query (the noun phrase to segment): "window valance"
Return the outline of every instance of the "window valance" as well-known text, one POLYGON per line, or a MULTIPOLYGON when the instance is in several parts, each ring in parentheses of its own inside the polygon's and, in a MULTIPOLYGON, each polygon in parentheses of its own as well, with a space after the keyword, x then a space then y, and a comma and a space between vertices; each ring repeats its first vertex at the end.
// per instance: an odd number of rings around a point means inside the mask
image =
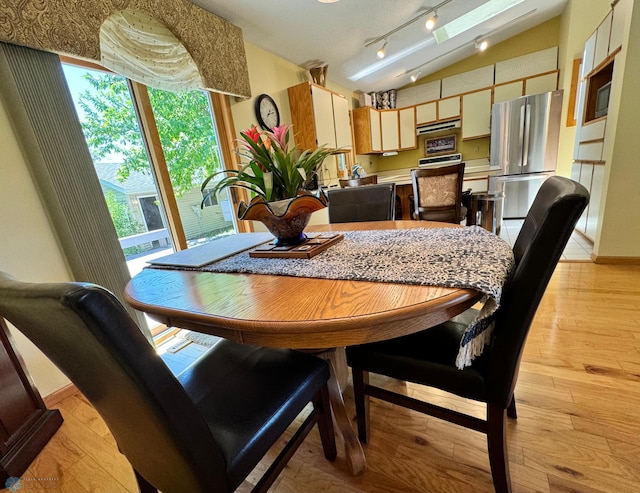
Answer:
MULTIPOLYGON (((114 22, 118 15, 131 18, 132 13, 140 19, 149 18, 162 27, 164 34, 170 33, 183 47, 172 46, 189 55, 197 69, 200 88, 246 98, 251 96, 242 32, 239 28, 185 0, 86 0, 82 2, 44 2, 36 0, 4 0, 0 5, 0 40, 10 43, 102 63, 123 64, 123 52, 102 53, 100 37, 103 31, 109 31, 111 36, 123 37, 125 31, 120 27, 116 35, 113 27, 119 23, 114 22)), ((194 81, 193 67, 187 68, 188 62, 182 62, 181 66, 174 67, 180 76, 194 81)), ((156 69, 138 67, 146 77, 145 71, 157 71, 163 63, 156 63, 156 69)), ((138 39, 143 38, 144 29, 140 30, 138 25, 138 39)), ((116 69, 113 65, 109 68, 119 73, 125 68, 116 69)), ((175 52, 168 51, 165 56, 175 56, 175 52)))

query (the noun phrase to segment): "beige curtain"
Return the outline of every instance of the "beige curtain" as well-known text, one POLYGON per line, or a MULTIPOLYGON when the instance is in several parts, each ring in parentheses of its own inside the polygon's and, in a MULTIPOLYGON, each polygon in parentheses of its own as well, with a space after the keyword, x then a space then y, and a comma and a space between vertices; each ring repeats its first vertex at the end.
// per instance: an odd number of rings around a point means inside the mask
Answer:
POLYGON ((110 15, 103 23, 100 29, 101 62, 103 66, 117 73, 143 84, 169 91, 194 90, 205 86, 193 59, 181 42, 165 25, 146 12, 128 9, 110 15))

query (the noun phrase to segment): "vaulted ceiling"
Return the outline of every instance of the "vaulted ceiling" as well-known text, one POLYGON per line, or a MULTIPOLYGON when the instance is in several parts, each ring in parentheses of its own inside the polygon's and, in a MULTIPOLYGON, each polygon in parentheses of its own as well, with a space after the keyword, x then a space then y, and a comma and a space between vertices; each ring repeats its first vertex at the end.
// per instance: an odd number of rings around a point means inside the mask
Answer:
POLYGON ((328 79, 350 90, 367 92, 402 87, 411 83, 410 75, 419 73, 421 78, 474 54, 476 40, 487 38, 490 44, 496 44, 561 14, 568 0, 523 0, 465 32, 438 43, 425 26, 426 15, 439 5, 436 29, 487 3, 487 0, 435 0, 431 3, 420 0, 340 0, 333 3, 322 3, 317 0, 270 0, 264 3, 253 0, 191 0, 196 4, 242 28, 245 40, 300 66, 307 67, 322 64, 328 64, 328 79), (386 36, 386 56, 381 60, 375 53, 383 45, 385 35, 408 22, 406 27, 386 36), (378 38, 383 38, 367 47, 364 46, 378 38))

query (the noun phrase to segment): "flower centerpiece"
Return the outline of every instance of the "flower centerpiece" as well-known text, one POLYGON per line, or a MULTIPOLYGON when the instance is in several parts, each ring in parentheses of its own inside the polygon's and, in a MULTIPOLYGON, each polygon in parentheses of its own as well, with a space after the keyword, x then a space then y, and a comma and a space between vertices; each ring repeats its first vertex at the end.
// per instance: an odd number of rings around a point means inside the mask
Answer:
POLYGON ((315 195, 304 189, 314 176, 319 165, 330 155, 336 152, 321 145, 313 151, 299 149, 295 146, 290 146, 290 133, 292 125, 283 125, 261 132, 254 126, 240 133, 241 139, 237 151, 246 161, 240 169, 219 171, 208 176, 200 187, 203 192, 214 178, 221 177, 204 197, 203 202, 212 194, 216 194, 224 188, 237 187, 249 190, 255 196, 248 205, 241 201, 238 207, 238 218, 261 221, 276 238, 279 245, 287 245, 299 243, 305 239, 303 232, 310 218, 311 213, 327 206, 327 197, 320 189, 315 195))

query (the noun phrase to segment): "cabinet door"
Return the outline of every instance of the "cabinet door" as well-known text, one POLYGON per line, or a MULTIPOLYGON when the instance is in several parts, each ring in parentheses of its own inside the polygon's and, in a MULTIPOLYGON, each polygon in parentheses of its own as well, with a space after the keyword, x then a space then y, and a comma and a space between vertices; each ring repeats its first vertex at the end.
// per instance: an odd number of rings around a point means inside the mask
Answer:
MULTIPOLYGON (((579 182, 581 184, 588 190, 592 189, 591 188, 591 184, 594 165, 590 164, 582 164, 579 182)), ((587 217, 588 213, 588 206, 583 213, 577 224, 576 229, 586 234, 587 217)))
POLYGON ((417 146, 416 121, 416 113, 414 107, 399 109, 400 135, 400 150, 415 149, 417 146))
POLYGON ((594 32, 589 38, 586 42, 583 53, 583 58, 581 78, 585 78, 588 73, 593 69, 594 65, 594 55, 596 43, 596 38, 597 32, 594 32))
POLYGON ((614 7, 613 12, 610 36, 609 45, 609 54, 610 54, 622 45, 625 34, 625 21, 630 18, 633 5, 632 4, 632 0, 618 0, 614 7))
POLYGON ((462 95, 462 139, 469 139, 490 136, 491 100, 491 89, 484 90, 462 95))
POLYGON ((494 97, 493 102, 496 103, 511 100, 523 96, 524 94, 523 81, 518 81, 510 83, 504 84, 494 87, 494 97))
POLYGON ((382 134, 382 151, 395 151, 399 150, 399 127, 398 110, 383 110, 380 114, 382 134))
POLYGON ((416 120, 417 124, 429 123, 437 121, 437 103, 434 101, 429 103, 421 104, 416 106, 416 120))
POLYGON ((450 98, 442 99, 438 101, 438 120, 444 120, 459 117, 460 115, 460 96, 450 98))
POLYGON ((602 195, 605 166, 603 165, 594 165, 591 182, 590 193, 586 225, 586 230, 585 234, 592 240, 595 238, 598 222, 598 217, 600 209, 600 204, 602 195))
POLYGON ((556 72, 544 75, 536 77, 529 78, 525 80, 525 95, 533 95, 540 94, 556 90, 557 89, 558 75, 556 72))
POLYGON ((382 152, 382 140, 381 127, 380 112, 370 107, 369 112, 370 128, 371 150, 373 152, 382 152))
POLYGON ((594 57, 593 68, 597 67, 607 56, 609 52, 609 41, 611 29, 612 12, 611 10, 599 26, 596 32, 596 43, 594 51, 594 57))
POLYGON ((350 123, 348 101, 346 98, 336 94, 332 94, 333 110, 335 129, 336 148, 348 149, 352 149, 353 143, 352 145, 351 127, 350 123))
POLYGON ((317 86, 311 86, 314 118, 316 129, 316 133, 317 145, 326 145, 331 148, 335 149, 336 145, 335 128, 333 114, 333 110, 332 93, 317 86))

